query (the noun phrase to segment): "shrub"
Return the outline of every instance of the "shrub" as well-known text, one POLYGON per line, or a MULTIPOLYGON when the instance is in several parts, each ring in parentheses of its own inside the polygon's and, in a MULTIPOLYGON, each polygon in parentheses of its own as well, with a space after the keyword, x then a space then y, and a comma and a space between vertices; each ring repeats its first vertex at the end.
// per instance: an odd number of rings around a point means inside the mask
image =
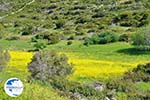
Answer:
POLYGON ((149 31, 150 33, 150 28, 148 27, 144 28, 143 28, 136 33, 132 36, 132 43, 133 45, 139 47, 142 51, 142 49, 145 50, 150 50, 148 49, 150 46, 150 36, 149 31))
POLYGON ((46 49, 46 44, 43 42, 39 42, 41 41, 38 42, 35 44, 34 45, 36 51, 39 51, 44 49, 45 47, 46 49))
POLYGON ((4 70, 3 69, 7 66, 7 62, 9 61, 10 57, 8 51, 4 51, 1 47, 0 50, 0 72, 4 70))
POLYGON ((126 73, 125 74, 123 78, 126 79, 130 79, 134 82, 149 82, 150 80, 150 63, 145 64, 147 65, 138 65, 136 69, 135 67, 133 70, 126 73))
POLYGON ((75 32, 75 35, 84 35, 86 33, 82 32, 75 32))
POLYGON ((94 100, 92 99, 96 100, 94 98, 96 98, 99 100, 104 98, 105 97, 105 93, 101 91, 97 90, 91 86, 90 86, 76 82, 71 82, 67 80, 63 79, 54 79, 54 80, 51 84, 53 88, 60 90, 58 91, 63 91, 63 93, 61 92, 63 95, 66 95, 71 98, 74 98, 75 100, 81 98, 79 99, 84 98, 88 98, 88 100, 94 100))
POLYGON ((32 37, 31 40, 31 42, 38 42, 37 38, 36 37, 32 37))
POLYGON ((56 24, 56 28, 54 29, 59 29, 63 27, 65 25, 65 21, 63 20, 58 20, 57 22, 56 20, 55 26, 56 24))
POLYGON ((123 41, 128 42, 130 41, 131 35, 129 34, 123 34, 119 36, 119 41, 123 41))
POLYGON ((66 40, 74 40, 76 38, 74 37, 76 36, 72 35, 66 40))
POLYGON ((119 39, 118 35, 115 33, 107 32, 103 32, 99 34, 95 34, 93 35, 89 38, 85 40, 84 45, 93 44, 104 44, 118 41, 119 39))
POLYGON ((139 87, 138 89, 137 84, 139 84, 139 82, 143 82, 146 83, 150 81, 150 63, 146 63, 148 64, 142 65, 141 64, 137 66, 137 67, 130 71, 125 73, 122 77, 118 79, 114 79, 110 80, 107 82, 106 81, 107 93, 109 93, 109 91, 115 91, 117 93, 125 93, 127 95, 127 99, 132 100, 137 100, 135 99, 144 100, 148 100, 149 98, 149 93, 146 92, 148 91, 143 91, 139 90, 139 87))
POLYGON ((70 41, 69 41, 68 40, 67 45, 70 45, 74 42, 70 41))
POLYGON ((101 44, 105 43, 103 44, 107 43, 114 42, 118 41, 119 38, 117 34, 116 33, 104 32, 100 34, 99 33, 100 41, 99 43, 101 44))
POLYGON ((6 38, 6 40, 20 40, 20 37, 18 36, 13 36, 6 38))
POLYGON ((135 87, 133 82, 129 80, 123 80, 116 79, 112 80, 108 80, 110 81, 106 83, 106 86, 108 90, 115 90, 117 92, 130 92, 135 91, 135 87))
POLYGON ((72 73, 72 65, 68 63, 68 58, 63 54, 58 55, 60 54, 58 54, 54 51, 39 51, 41 52, 37 52, 33 57, 32 60, 29 64, 28 66, 29 70, 30 73, 31 71, 31 76, 32 78, 44 81, 50 81, 54 79, 60 78, 62 79, 66 77, 68 75, 72 73))
POLYGON ((32 34, 33 30, 33 26, 29 25, 28 25, 24 26, 24 27, 21 31, 21 35, 28 35, 32 34))
POLYGON ((57 8, 57 5, 53 4, 48 7, 49 10, 57 8))
POLYGON ((89 17, 82 16, 78 18, 75 22, 75 24, 83 24, 90 21, 89 17))
POLYGON ((41 33, 36 35, 35 38, 38 39, 47 39, 48 40, 48 44, 54 44, 59 42, 60 40, 60 36, 61 38, 62 34, 55 32, 52 33, 50 32, 45 31, 47 32, 43 32, 41 33))
POLYGON ((96 13, 96 14, 91 17, 93 18, 98 18, 106 16, 105 15, 105 13, 103 12, 100 12, 96 13))
POLYGON ((60 40, 60 35, 56 33, 52 33, 54 34, 50 34, 48 37, 48 44, 55 44, 59 42, 60 40))

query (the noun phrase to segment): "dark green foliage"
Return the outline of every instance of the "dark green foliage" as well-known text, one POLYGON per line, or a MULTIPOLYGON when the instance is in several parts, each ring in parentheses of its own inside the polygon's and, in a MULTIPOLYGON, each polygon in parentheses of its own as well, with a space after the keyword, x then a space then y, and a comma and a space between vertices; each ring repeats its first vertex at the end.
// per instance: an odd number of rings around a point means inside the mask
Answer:
POLYGON ((121 80, 115 79, 117 80, 113 79, 115 80, 111 80, 108 82, 106 84, 107 89, 112 90, 116 89, 114 90, 117 92, 129 92, 137 90, 136 89, 136 87, 135 87, 133 82, 129 80, 121 80))
POLYGON ((134 82, 150 82, 150 63, 145 64, 147 65, 138 65, 136 69, 135 67, 133 70, 126 73, 125 74, 123 78, 125 79, 129 79, 133 81, 134 82))
POLYGON ((70 45, 74 42, 70 41, 69 41, 68 40, 67 45, 70 45))
MULTIPOLYGON (((69 2, 68 0, 60 1, 55 0, 51 1, 46 0, 42 1, 38 0, 37 1, 25 7, 21 12, 16 14, 16 15, 9 16, 5 19, 1 21, 2 25, 3 23, 4 29, 2 29, 8 33, 10 32, 6 30, 10 30, 12 26, 15 28, 16 32, 13 33, 18 33, 18 32, 23 35, 30 35, 41 32, 47 30, 56 30, 63 31, 66 35, 70 33, 74 34, 74 30, 78 32, 74 35, 84 35, 89 30, 94 30, 97 32, 104 31, 113 23, 119 26, 128 26, 132 28, 133 27, 141 27, 147 25, 149 22, 149 7, 150 3, 147 1, 135 2, 134 0, 130 3, 119 3, 123 1, 117 0, 118 1, 111 0, 107 1, 101 0, 102 1, 96 0, 92 1, 90 0, 83 1, 78 0, 69 2), (66 27, 70 29, 69 32, 65 31, 66 27), (79 28, 75 28, 79 26, 79 28), (83 32, 80 31, 83 30, 83 32)), ((8 7, 9 10, 5 11, 5 10, 0 12, 0 16, 5 15, 4 13, 7 13, 11 15, 12 11, 18 10, 20 8, 24 5, 31 0, 16 0, 9 4, 8 7), (15 7, 13 8, 11 10, 11 7, 15 7)), ((11 2, 11 0, 7 0, 6 2, 11 2)))
POLYGON ((148 100, 150 98, 150 94, 145 91, 142 91, 137 88, 136 85, 141 82, 150 82, 150 63, 148 63, 144 65, 138 65, 136 69, 135 67, 132 71, 127 72, 119 79, 115 79, 109 80, 106 84, 107 90, 108 92, 112 91, 125 93, 127 95, 127 99, 130 100, 148 100))
POLYGON ((62 95, 67 95, 67 96, 75 99, 79 99, 78 97, 84 98, 85 97, 92 100, 92 99, 96 98, 97 99, 103 99, 105 97, 105 93, 101 91, 97 90, 91 86, 90 86, 76 82, 71 82, 67 80, 63 79, 62 79, 56 78, 58 79, 53 80, 53 82, 51 82, 51 84, 53 87, 54 88, 59 90, 60 91, 64 91, 60 93, 64 94, 62 95))
POLYGON ((57 20, 55 24, 56 26, 55 30, 56 29, 64 28, 63 27, 65 24, 65 20, 58 20, 58 22, 57 20))
POLYGON ((68 64, 68 59, 65 55, 61 54, 60 55, 58 54, 54 51, 39 51, 41 52, 37 52, 33 57, 32 60, 29 64, 28 66, 29 70, 30 73, 31 71, 31 76, 32 78, 44 81, 50 81, 54 79, 63 79, 68 75, 72 73, 72 65, 70 64, 68 64))
POLYGON ((100 12, 96 13, 96 14, 91 17, 93 18, 98 18, 106 16, 105 15, 105 13, 103 12, 100 12))
POLYGON ((149 19, 149 15, 150 17, 149 10, 147 10, 136 12, 132 11, 128 10, 130 11, 125 11, 119 14, 118 16, 114 17, 113 22, 118 23, 121 25, 119 26, 132 27, 141 27, 146 25, 150 22, 148 21, 149 19))
POLYGON ((31 38, 31 42, 38 42, 38 40, 35 36, 31 38))
POLYGON ((123 41, 128 42, 131 40, 131 35, 129 34, 123 34, 119 36, 119 41, 123 41))
POLYGON ((24 26, 24 27, 21 31, 21 35, 28 35, 32 34, 33 30, 33 26, 28 25, 24 26))
POLYGON ((6 38, 6 40, 20 40, 20 37, 18 36, 13 36, 6 38))
POLYGON ((145 28, 143 28, 132 36, 132 44, 138 47, 139 47, 140 50, 149 50, 150 44, 150 33, 149 35, 150 30, 149 26, 145 28))
POLYGON ((82 32, 75 32, 75 35, 84 35, 86 33, 82 32))
POLYGON ((76 20, 75 24, 83 24, 90 21, 89 17, 88 16, 84 17, 86 16, 82 16, 80 17, 76 20))
POLYGON ((60 41, 60 37, 63 35, 57 32, 52 32, 54 33, 50 32, 46 32, 48 31, 40 33, 35 36, 36 39, 44 39, 48 40, 48 44, 55 44, 59 42, 60 41))
POLYGON ((93 35, 89 38, 85 40, 84 45, 93 44, 104 44, 118 41, 119 39, 118 35, 116 33, 108 32, 103 32, 99 34, 95 34, 93 35))
POLYGON ((55 44, 59 42, 60 40, 60 35, 58 34, 53 33, 55 34, 50 34, 48 38, 48 43, 51 44, 55 44))
POLYGON ((8 51, 4 50, 1 48, 0 49, 0 72, 4 70, 4 69, 7 65, 8 62, 10 58, 8 51))
POLYGON ((50 9, 48 10, 53 9, 57 8, 57 5, 53 4, 51 5, 46 9, 50 9))
POLYGON ((70 40, 74 40, 76 38, 74 37, 76 36, 72 35, 67 39, 70 40))
POLYGON ((44 42, 38 41, 35 45, 34 43, 35 51, 44 50, 42 49, 46 48, 46 44, 44 42))

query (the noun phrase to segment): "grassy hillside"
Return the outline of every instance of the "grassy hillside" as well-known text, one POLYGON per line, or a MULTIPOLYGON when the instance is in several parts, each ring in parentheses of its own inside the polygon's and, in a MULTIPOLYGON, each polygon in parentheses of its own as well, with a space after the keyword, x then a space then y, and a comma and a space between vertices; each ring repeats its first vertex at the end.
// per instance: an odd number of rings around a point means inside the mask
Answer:
MULTIPOLYGON (((113 99, 113 97, 119 100, 149 100, 150 96, 150 83, 148 75, 149 75, 149 65, 145 65, 147 69, 139 70, 139 74, 131 71, 136 70, 138 64, 144 64, 149 62, 150 53, 149 48, 143 49, 136 48, 139 46, 133 45, 133 38, 136 33, 144 33, 145 31, 145 27, 149 29, 150 8, 150 4, 149 0, 0 0, 0 45, 4 50, 8 50, 10 55, 10 60, 6 69, 0 73, 0 99, 12 100, 12 98, 6 95, 3 89, 4 82, 11 77, 17 77, 21 79, 25 87, 22 95, 13 99, 14 100, 79 100, 83 99, 88 100, 98 100, 104 96, 113 99), (34 53, 41 51, 47 51, 55 50, 60 54, 66 54, 69 60, 68 63, 73 63, 73 73, 64 79, 53 80, 54 84, 49 81, 32 80, 30 83, 27 78, 32 74, 28 72, 28 63, 30 63, 34 53), (132 77, 128 79, 123 80, 126 74, 130 76, 138 75, 135 79, 142 77, 141 81, 133 82, 132 77), (99 84, 98 82, 102 83, 104 90, 98 90, 91 85, 99 84)), ((143 40, 148 37, 150 38, 147 34, 143 40)), ((137 40, 140 39, 137 35, 137 40)), ((146 31, 148 34, 150 30, 146 31)))
MULTIPOLYGON (((4 19, 1 20, 1 22, 0 27, 4 30, 1 30, 1 34, 6 34, 10 36, 15 34, 16 35, 20 35, 24 32, 27 32, 29 34, 37 34, 42 32, 43 31, 49 31, 54 30, 60 32, 65 35, 66 38, 70 36, 74 36, 78 38, 76 39, 81 39, 91 33, 98 33, 102 31, 108 30, 116 32, 119 34, 128 33, 132 33, 137 30, 136 28, 144 26, 148 24, 149 12, 149 2, 145 1, 123 0, 114 0, 105 1, 89 0, 84 1, 78 0, 74 1, 64 0, 66 1, 51 0, 53 1, 45 0, 43 1, 39 0, 35 0, 35 2, 31 3, 32 4, 26 6, 23 11, 13 15, 10 14, 9 16, 4 19)), ((12 3, 17 4, 13 6, 13 4, 7 6, 15 8, 14 9, 8 10, 8 14, 12 12, 12 10, 16 10, 20 8, 18 5, 23 6, 21 5, 26 5, 27 1, 20 0, 16 0, 12 3)))

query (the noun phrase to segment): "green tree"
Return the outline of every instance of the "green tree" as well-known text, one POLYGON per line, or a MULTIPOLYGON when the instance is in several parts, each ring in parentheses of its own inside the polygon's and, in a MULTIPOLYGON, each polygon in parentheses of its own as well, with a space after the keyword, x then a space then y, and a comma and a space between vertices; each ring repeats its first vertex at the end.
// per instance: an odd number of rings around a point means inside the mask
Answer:
POLYGON ((146 27, 139 30, 139 31, 132 36, 132 44, 135 46, 139 47, 141 49, 147 50, 148 49, 149 51, 150 45, 150 33, 149 35, 150 31, 150 28, 148 27, 146 27))

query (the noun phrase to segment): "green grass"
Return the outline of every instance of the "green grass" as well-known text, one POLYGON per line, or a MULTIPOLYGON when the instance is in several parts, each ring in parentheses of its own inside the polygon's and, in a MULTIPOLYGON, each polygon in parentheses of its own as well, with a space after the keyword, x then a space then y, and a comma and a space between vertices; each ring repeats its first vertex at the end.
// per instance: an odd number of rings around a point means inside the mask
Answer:
POLYGON ((147 82, 141 82, 143 83, 138 83, 137 86, 140 90, 150 92, 150 82, 145 83, 147 82))
POLYGON ((50 49, 54 49, 63 52, 71 52, 75 54, 78 58, 99 60, 116 61, 124 62, 135 63, 144 63, 149 61, 150 52, 143 52, 138 51, 132 46, 128 43, 122 42, 112 43, 104 45, 92 45, 88 46, 88 47, 83 45, 82 42, 77 41, 73 41, 73 44, 69 46, 67 46, 67 42, 65 41, 63 41, 58 44, 55 45, 51 45, 47 47, 50 49))
POLYGON ((25 41, 26 40, 15 40, 11 41, 5 40, 0 40, 0 47, 3 47, 4 49, 15 50, 23 50, 32 49, 33 47, 32 42, 31 44, 29 40, 25 41))
MULTIPOLYGON (((81 58, 85 59, 86 58, 88 59, 99 60, 116 61, 134 63, 142 63, 149 62, 150 60, 149 61, 150 52, 146 52, 138 51, 132 46, 128 43, 122 42, 112 43, 104 45, 95 45, 85 46, 84 47, 83 42, 79 41, 73 41, 73 44, 68 46, 67 43, 67 41, 61 41, 57 44, 52 45, 48 45, 46 49, 53 49, 62 52, 74 53, 75 54, 77 58, 81 58)), ((34 49, 33 46, 34 43, 30 42, 30 40, 13 40, 15 41, 0 40, 0 46, 6 49, 17 50, 32 50, 34 49)))

